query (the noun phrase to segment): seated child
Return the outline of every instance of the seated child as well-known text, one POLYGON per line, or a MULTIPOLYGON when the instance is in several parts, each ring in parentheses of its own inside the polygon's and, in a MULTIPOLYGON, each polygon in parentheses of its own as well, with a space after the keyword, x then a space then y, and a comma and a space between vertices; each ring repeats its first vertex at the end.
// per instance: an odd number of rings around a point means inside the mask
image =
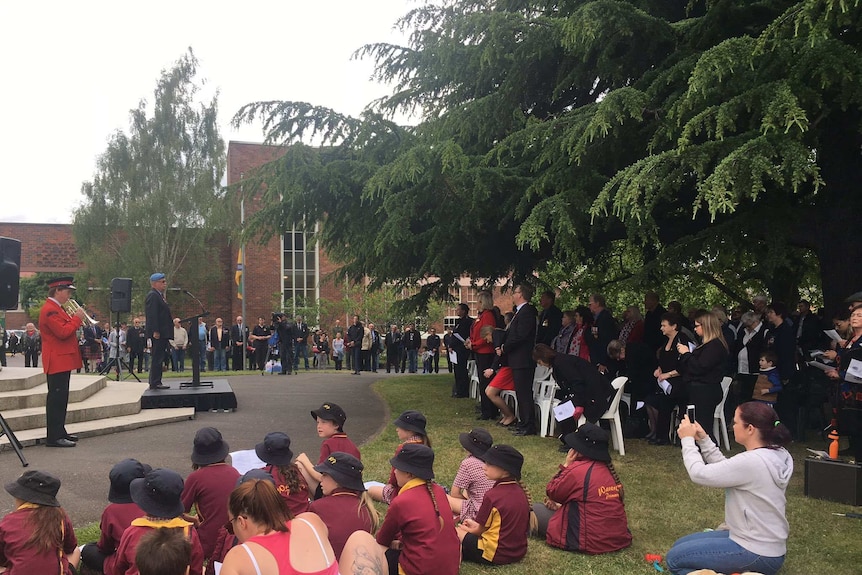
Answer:
POLYGON ((756 380, 754 389, 752 399, 766 403, 773 408, 778 398, 777 395, 783 388, 781 378, 776 365, 777 361, 777 356, 772 350, 766 350, 761 353, 759 360, 760 372, 756 380))
MULTIPOLYGON (((317 430, 318 436, 324 439, 317 462, 319 464, 326 460, 334 452, 348 453, 356 458, 361 459, 360 451, 344 432, 343 426, 347 418, 346 414, 341 407, 333 403, 325 403, 316 410, 311 411, 311 416, 317 423, 317 430)), ((320 474, 314 470, 314 465, 305 453, 301 453, 296 459, 297 463, 302 467, 304 473, 309 479, 309 491, 314 494, 314 500, 322 496, 319 486, 320 480, 320 474)))
POLYGON ((0 564, 7 573, 37 573, 71 575, 70 563, 74 565, 78 563, 77 539, 70 519, 56 498, 61 484, 60 480, 46 472, 32 470, 26 472, 15 481, 5 485, 6 491, 13 497, 15 509, 0 520, 0 564))
POLYGON ((390 575, 401 573, 409 575, 456 575, 459 571, 460 562, 459 543, 452 514, 440 509, 441 504, 445 505, 445 490, 432 481, 433 473, 434 451, 426 445, 409 443, 404 445, 390 461, 400 494, 392 500, 384 521, 377 533, 376 540, 381 545, 388 548, 386 552, 390 575))
POLYGON ((263 442, 256 445, 255 450, 258 457, 267 464, 263 469, 273 477, 278 492, 285 500, 290 513, 295 516, 308 511, 310 493, 309 484, 312 480, 299 463, 293 460, 293 453, 290 447, 291 442, 290 438, 286 433, 278 432, 271 432, 266 435, 263 442))
POLYGON ((148 472, 143 478, 134 479, 129 486, 132 499, 147 515, 134 520, 123 534, 116 552, 116 560, 109 570, 105 571, 106 575, 137 575, 138 569, 135 561, 137 546, 141 538, 155 529, 179 529, 190 542, 192 548, 190 566, 190 573, 201 573, 203 568, 204 558, 198 533, 191 522, 182 519, 184 509, 181 497, 183 492, 184 481, 180 475, 172 470, 159 468, 148 472))
POLYGON ((156 529, 142 537, 137 547, 136 562, 140 575, 185 575, 189 573, 189 567, 191 559, 191 543, 179 530, 169 529, 156 529))
POLYGON ((323 497, 311 502, 310 511, 317 514, 329 529, 329 540, 338 560, 346 543, 352 533, 358 530, 374 533, 379 523, 379 517, 371 499, 365 489, 362 477, 363 465, 361 461, 352 455, 340 452, 334 452, 325 460, 314 467, 315 472, 320 475, 323 497))
POLYGON ((114 564, 115 554, 123 533, 133 520, 145 515, 144 511, 136 504, 132 500, 129 487, 132 480, 144 477, 148 467, 133 459, 125 459, 113 466, 109 474, 110 485, 108 496, 109 504, 104 510, 101 516, 100 527, 100 538, 98 542, 84 545, 81 552, 81 560, 86 567, 95 572, 104 572, 110 570, 110 566, 105 568, 105 563, 114 564))
POLYGON ((528 534, 536 529, 536 522, 528 492, 520 480, 524 456, 510 445, 493 445, 483 456, 486 476, 496 484, 487 492, 475 519, 466 519, 458 527, 458 535, 462 542, 462 558, 466 560, 488 565, 500 565, 518 562, 526 555, 528 534))
POLYGON ((494 486, 494 482, 487 477, 484 471, 484 464, 481 458, 484 454, 493 444, 493 438, 485 429, 475 428, 468 433, 461 433, 458 439, 468 454, 461 462, 457 473, 453 482, 451 492, 448 496, 449 503, 453 513, 459 516, 460 521, 475 518, 486 492, 494 486))
POLYGON ((628 528, 623 499, 623 488, 611 462, 608 432, 593 423, 586 423, 564 437, 564 442, 569 448, 564 462, 547 487, 548 500, 543 504, 534 504, 533 509, 538 517, 540 535, 545 535, 548 545, 570 551, 576 551, 589 554, 601 554, 615 551, 631 546, 632 536, 628 528))
MULTIPOLYGON (((394 422, 396 433, 401 442, 395 452, 396 456, 406 444, 423 444, 430 448, 431 441, 426 432, 426 417, 418 411, 409 410, 402 413, 394 422)), ((373 486, 368 491, 374 501, 389 503, 399 493, 394 468, 392 468, 388 482, 383 487, 373 486)))

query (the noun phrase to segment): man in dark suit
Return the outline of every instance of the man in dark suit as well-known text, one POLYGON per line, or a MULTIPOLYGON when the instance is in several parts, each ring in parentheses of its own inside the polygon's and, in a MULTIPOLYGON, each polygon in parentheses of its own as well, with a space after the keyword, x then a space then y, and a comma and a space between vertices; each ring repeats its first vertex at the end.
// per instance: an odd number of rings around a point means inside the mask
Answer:
POLYGON ((555 304, 556 293, 550 290, 547 290, 541 294, 540 303, 542 309, 539 314, 536 338, 536 343, 544 343, 550 347, 553 340, 559 333, 562 326, 562 311, 555 304))
POLYGON ((248 328, 244 323, 243 316, 237 316, 236 323, 232 326, 230 331, 231 347, 231 353, 233 368, 234 371, 240 371, 243 367, 243 359, 245 352, 245 347, 248 341, 249 332, 248 328))
POLYGON ((353 370, 352 374, 359 375, 361 366, 361 353, 362 341, 364 334, 364 327, 358 315, 353 315, 353 325, 348 327, 347 334, 347 338, 345 342, 345 346, 349 351, 353 359, 353 370))
POLYGON ((388 374, 394 366, 395 374, 399 372, 400 359, 402 352, 402 336, 395 324, 391 324, 390 331, 386 335, 384 339, 384 343, 387 351, 386 368, 388 374))
POLYGON ((594 293, 589 297, 589 308, 594 316, 594 323, 592 329, 592 336, 597 342, 595 348, 589 348, 596 351, 596 357, 591 357, 591 361, 599 369, 600 373, 608 373, 609 358, 607 354, 607 347, 610 342, 617 337, 618 331, 616 328, 616 324, 610 312, 606 307, 606 302, 605 298, 602 294, 594 293))
POLYGON ((451 349, 456 352, 457 358, 457 362, 454 368, 454 372, 455 382, 453 392, 453 397, 460 398, 465 398, 469 397, 470 378, 467 369, 467 362, 469 358, 469 352, 466 348, 464 342, 469 338, 474 319, 469 316, 469 306, 464 303, 460 303, 456 310, 458 317, 455 324, 453 332, 452 345, 451 349))
POLYGON ((145 300, 146 335, 151 341, 151 365, 148 379, 149 387, 152 391, 170 388, 162 383, 162 377, 164 362, 169 344, 169 340, 173 339, 173 320, 170 308, 165 299, 165 294, 167 287, 165 274, 158 272, 150 276, 151 289, 145 300))
POLYGON ((135 317, 133 321, 133 326, 129 328, 126 336, 127 348, 129 355, 129 368, 133 370, 136 359, 137 361, 137 373, 142 373, 142 366, 144 351, 146 344, 143 328, 141 326, 141 318, 135 317))
POLYGON ((304 360, 305 371, 309 371, 308 343, 309 329, 307 324, 301 315, 297 315, 294 329, 295 333, 294 362, 294 371, 298 373, 299 369, 299 362, 301 356, 304 360))
POLYGON ((535 369, 535 364, 532 358, 532 352, 535 344, 537 324, 537 310, 529 301, 533 295, 533 287, 520 283, 513 292, 513 302, 517 310, 506 331, 506 336, 499 352, 505 355, 512 371, 518 403, 520 424, 514 430, 515 435, 537 435, 537 428, 532 387, 535 369))

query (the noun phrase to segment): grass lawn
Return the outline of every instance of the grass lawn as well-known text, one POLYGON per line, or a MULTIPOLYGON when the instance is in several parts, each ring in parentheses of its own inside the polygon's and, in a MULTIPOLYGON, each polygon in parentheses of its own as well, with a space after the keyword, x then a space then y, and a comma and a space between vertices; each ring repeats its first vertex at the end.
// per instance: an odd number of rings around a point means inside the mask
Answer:
MULTIPOLYGON (((718 525, 723 519, 723 491, 693 485, 683 466, 679 448, 650 446, 644 440, 626 440, 626 456, 613 455, 614 463, 624 485, 626 509, 634 540, 632 548, 608 555, 586 556, 550 548, 541 540, 531 538, 526 559, 517 565, 490 568, 465 563, 460 572, 465 575, 488 573, 515 575, 535 575, 542 574, 613 575, 656 572, 644 559, 645 554, 664 554, 678 537, 718 525)), ((787 491, 789 520, 791 528, 787 558, 781 575, 854 574, 862 573, 862 520, 831 516, 831 512, 855 512, 857 508, 808 498, 803 495, 805 445, 795 444, 790 449, 794 457, 795 472, 787 491)), ((465 453, 458 442, 458 434, 485 423, 475 421, 474 400, 450 398, 452 376, 448 374, 405 376, 376 382, 375 387, 389 406, 392 421, 404 409, 418 409, 427 416, 429 434, 436 454, 435 469, 437 482, 449 486, 465 453)), ((523 477, 535 500, 541 500, 547 483, 565 456, 557 451, 559 441, 550 438, 515 437, 501 427, 487 426, 497 442, 512 444, 526 456, 523 477)), ((391 424, 378 436, 361 446, 366 480, 386 480, 390 468, 388 462, 398 442, 391 424)), ((90 524, 75 530, 81 543, 98 540, 98 525, 90 524)), ((814 440, 809 446, 819 449, 824 447, 814 440)))

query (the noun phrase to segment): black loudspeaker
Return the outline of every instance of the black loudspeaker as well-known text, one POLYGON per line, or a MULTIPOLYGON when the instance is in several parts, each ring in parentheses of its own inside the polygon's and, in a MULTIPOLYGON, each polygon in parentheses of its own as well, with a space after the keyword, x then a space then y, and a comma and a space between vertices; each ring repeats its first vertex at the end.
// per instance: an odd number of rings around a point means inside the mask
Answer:
POLYGON ((132 278, 113 278, 111 282, 111 288, 110 311, 118 313, 127 313, 131 312, 131 304, 132 278))
POLYGON ((20 276, 21 248, 21 242, 15 239, 4 237, 0 237, 0 309, 7 310, 13 310, 18 308, 20 276))

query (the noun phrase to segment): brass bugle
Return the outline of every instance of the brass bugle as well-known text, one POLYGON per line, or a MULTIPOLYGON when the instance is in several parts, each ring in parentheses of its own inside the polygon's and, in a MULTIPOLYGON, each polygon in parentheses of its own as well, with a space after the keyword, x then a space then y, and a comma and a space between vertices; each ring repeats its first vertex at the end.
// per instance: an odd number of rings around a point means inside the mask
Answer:
MULTIPOLYGON (((63 308, 68 314, 71 317, 75 316, 78 309, 82 309, 75 299, 68 299, 62 306, 63 308)), ((96 326, 98 322, 85 313, 82 322, 86 325, 90 327, 96 326)))

